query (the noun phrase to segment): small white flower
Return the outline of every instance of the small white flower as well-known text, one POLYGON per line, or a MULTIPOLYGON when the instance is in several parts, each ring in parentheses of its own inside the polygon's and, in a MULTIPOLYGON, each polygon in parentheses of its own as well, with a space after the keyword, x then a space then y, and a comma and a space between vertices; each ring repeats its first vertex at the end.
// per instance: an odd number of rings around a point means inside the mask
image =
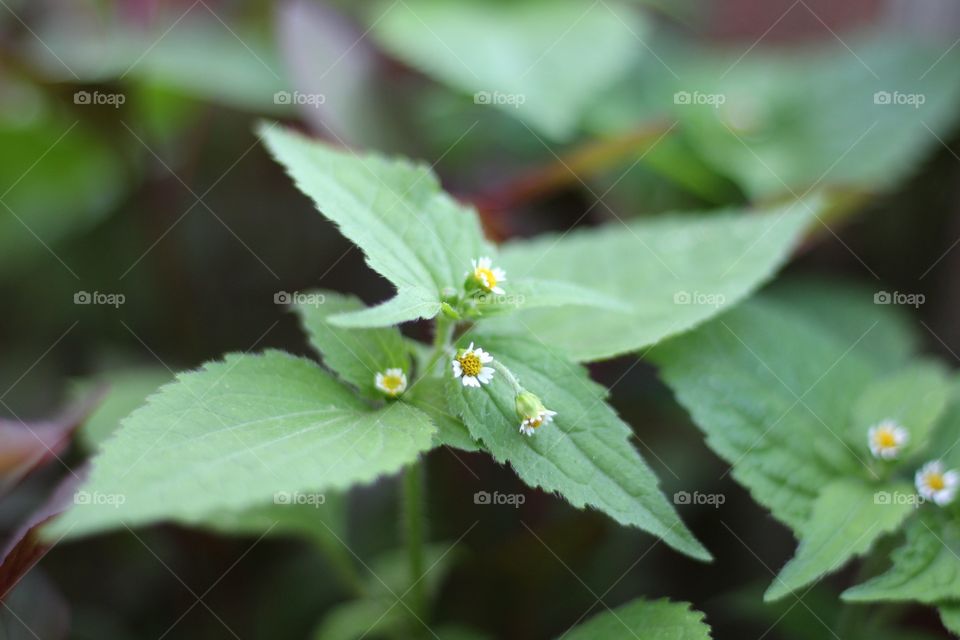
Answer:
POLYGON ((498 267, 493 267, 490 257, 482 257, 472 261, 473 271, 472 275, 474 279, 485 291, 499 295, 503 295, 505 292, 503 288, 497 285, 507 280, 505 270, 498 267))
POLYGON ((556 412, 548 409, 544 409, 533 416, 523 419, 520 425, 519 432, 530 437, 535 433, 535 430, 546 424, 549 424, 557 414, 556 412))
POLYGON ((459 352, 452 361, 453 377, 461 379, 463 386, 479 388, 483 384, 489 383, 494 375, 495 369, 483 365, 493 361, 493 357, 479 347, 473 348, 475 343, 471 342, 468 348, 459 352))
POLYGON ((945 471, 941 461, 932 461, 923 466, 916 474, 915 479, 916 488, 922 497, 935 503, 940 506, 945 506, 953 501, 960 486, 960 473, 954 470, 945 471))
POLYGON ((403 370, 399 368, 390 368, 383 372, 376 373, 375 378, 375 387, 389 397, 396 397, 403 393, 407 387, 407 379, 403 370))
POLYGON ((894 421, 887 419, 871 427, 868 432, 868 445, 873 456, 880 459, 889 460, 896 458, 909 440, 909 434, 906 429, 894 421))
POLYGON ((545 424, 549 424, 557 413, 546 408, 538 396, 524 389, 517 394, 516 401, 516 408, 517 414, 521 421, 519 429, 520 433, 528 436, 532 436, 536 430, 545 424))

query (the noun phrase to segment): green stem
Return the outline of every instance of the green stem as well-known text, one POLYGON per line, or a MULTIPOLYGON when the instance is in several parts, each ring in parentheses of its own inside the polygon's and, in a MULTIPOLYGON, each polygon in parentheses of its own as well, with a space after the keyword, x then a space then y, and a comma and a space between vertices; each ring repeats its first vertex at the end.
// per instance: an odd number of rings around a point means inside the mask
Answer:
POLYGON ((433 348, 421 376, 425 377, 431 375, 436 366, 438 361, 444 356, 450 345, 455 328, 456 322, 442 315, 436 317, 435 333, 433 343, 433 348))
POLYGON ((406 468, 403 478, 403 520, 405 537, 408 550, 413 611, 424 621, 427 616, 427 605, 425 587, 423 580, 424 570, 424 545, 425 529, 423 505, 423 463, 417 463, 406 468))
POLYGON ((519 394, 523 389, 515 375, 504 365, 495 359, 492 364, 494 368, 502 373, 502 374, 512 386, 515 392, 519 394))

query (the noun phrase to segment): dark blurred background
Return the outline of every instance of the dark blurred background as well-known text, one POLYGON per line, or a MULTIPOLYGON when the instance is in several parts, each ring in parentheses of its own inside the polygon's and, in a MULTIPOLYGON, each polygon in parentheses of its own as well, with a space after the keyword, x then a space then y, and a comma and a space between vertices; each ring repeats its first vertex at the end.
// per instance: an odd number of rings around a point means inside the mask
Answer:
MULTIPOLYGON (((946 0, 745 0, 617 3, 641 24, 625 72, 579 111, 576 126, 557 136, 470 98, 472 93, 414 65, 373 35, 390 2, 213 0, 0 0, 0 401, 0 416, 29 422, 54 417, 101 381, 111 382, 118 415, 101 415, 94 428, 109 431, 119 417, 175 372, 234 351, 278 348, 313 356, 293 316, 274 301, 276 293, 319 287, 354 292, 370 303, 386 298, 391 290, 274 165, 252 133, 259 119, 280 120, 341 145, 406 154, 431 163, 448 189, 478 206, 490 236, 500 240, 623 218, 769 202, 810 187, 832 166, 813 157, 810 179, 795 171, 783 190, 711 155, 712 141, 672 103, 649 99, 663 88, 664 70, 711 68, 714 50, 742 63, 727 77, 760 101, 806 83, 853 84, 821 76, 833 69, 875 65, 863 50, 880 50, 879 59, 916 40, 948 57, 928 70, 936 54, 905 65, 913 79, 927 71, 945 93, 934 115, 875 148, 893 155, 889 165, 861 175, 856 166, 835 182, 861 201, 812 235, 785 274, 856 280, 871 288, 924 293, 927 302, 914 313, 927 350, 953 363, 960 348, 959 315, 954 302, 960 267, 957 121, 955 40, 960 36, 960 5, 946 0), (122 304, 82 304, 82 293, 122 297, 122 304), (279 93, 324 96, 310 104, 276 98, 279 93)), ((853 577, 845 571, 822 582, 802 599, 765 606, 760 594, 793 550, 793 537, 734 483, 650 366, 625 358, 591 366, 596 379, 613 386, 613 403, 638 434, 635 444, 661 479, 664 492, 705 490, 726 495, 723 506, 680 506, 682 517, 718 560, 707 566, 678 555, 647 535, 528 488, 484 455, 438 450, 427 458, 429 533, 433 541, 461 541, 437 587, 434 620, 464 624, 491 638, 556 638, 583 615, 642 596, 689 601, 706 613, 716 638, 829 638, 843 623, 836 596, 853 577), (525 495, 520 508, 475 506, 472 494, 484 490, 525 495)), ((165 526, 57 546, 16 586, 0 616, 2 638, 306 638, 348 595, 333 563, 310 541, 221 535, 165 526)), ((365 562, 399 545, 395 478, 350 494, 346 542, 365 562)), ((754 140, 786 163, 803 153, 795 141, 816 135, 807 120, 857 123, 860 108, 850 96, 811 89, 811 101, 777 124, 780 135, 754 140)), ((0 529, 9 534, 93 448, 82 427, 72 447, 2 496, 0 529)), ((933 612, 907 611, 915 637, 947 637, 933 612)))

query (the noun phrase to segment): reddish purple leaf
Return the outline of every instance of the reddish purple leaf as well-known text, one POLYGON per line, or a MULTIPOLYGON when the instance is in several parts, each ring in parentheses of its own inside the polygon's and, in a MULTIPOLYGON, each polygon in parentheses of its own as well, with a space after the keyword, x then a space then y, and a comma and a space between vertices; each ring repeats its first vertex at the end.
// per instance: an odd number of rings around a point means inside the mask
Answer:
POLYGON ((0 419, 0 497, 7 492, 33 470, 43 466, 58 458, 68 447, 75 431, 91 413, 104 397, 107 388, 103 387, 98 389, 81 401, 74 404, 57 416, 50 420, 29 423, 14 419, 0 419))
POLYGON ((51 518, 63 512, 73 503, 75 492, 86 476, 88 467, 84 467, 65 476, 45 503, 30 516, 10 538, 0 552, 0 601, 2 601, 19 582, 42 558, 53 547, 48 543, 42 542, 37 534, 38 528, 51 518))

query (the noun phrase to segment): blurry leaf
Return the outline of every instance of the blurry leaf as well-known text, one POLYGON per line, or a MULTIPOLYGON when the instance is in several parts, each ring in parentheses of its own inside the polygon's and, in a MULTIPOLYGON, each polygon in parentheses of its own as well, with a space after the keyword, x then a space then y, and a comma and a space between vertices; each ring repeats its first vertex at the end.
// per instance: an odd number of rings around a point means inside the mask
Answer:
POLYGON ((357 329, 340 327, 329 322, 329 316, 365 309, 364 304, 355 297, 324 290, 308 293, 307 298, 315 300, 316 304, 302 303, 295 307, 312 345, 322 357, 324 364, 346 382, 353 385, 370 397, 381 399, 385 396, 375 387, 375 375, 389 368, 401 368, 409 378, 412 374, 409 351, 399 330, 394 327, 367 329, 357 329))
POLYGON ((0 419, 0 497, 31 472, 59 458, 69 447, 75 430, 84 422, 104 396, 104 388, 93 388, 86 392, 58 416, 46 421, 24 422, 17 419, 0 419))
POLYGON ((908 314, 898 305, 877 304, 875 298, 882 290, 841 280, 811 277, 780 279, 764 292, 765 299, 774 300, 790 308, 793 315, 812 323, 841 340, 851 344, 859 340, 858 352, 864 357, 874 360, 880 365, 891 369, 903 364, 918 351, 920 339, 908 314))
POLYGON ((503 248, 502 262, 511 275, 568 281, 597 290, 630 307, 629 312, 571 307, 523 312, 494 324, 499 330, 529 333, 580 361, 603 359, 630 352, 691 328, 741 300, 772 275, 788 257, 810 219, 805 206, 818 206, 814 201, 779 208, 766 215, 748 215, 732 211, 699 217, 674 217, 629 223, 615 222, 597 229, 577 230, 564 234, 508 243, 503 248))
POLYGON ((274 98, 276 94, 289 89, 272 45, 266 39, 235 24, 232 28, 210 13, 202 3, 186 12, 156 21, 150 29, 141 32, 122 22, 106 24, 100 19, 80 18, 75 12, 65 11, 49 14, 62 19, 41 30, 39 37, 28 41, 30 53, 53 80, 66 82, 101 83, 122 80, 137 80, 173 88, 192 96, 262 113, 285 114, 292 111, 292 100, 274 98))
POLYGON ((771 510, 773 515, 796 531, 803 531, 808 521, 818 492, 839 475, 838 463, 847 475, 862 473, 864 460, 869 455, 865 440, 860 450, 849 450, 844 437, 851 399, 864 391, 877 372, 860 354, 856 341, 841 341, 774 305, 752 300, 689 334, 675 338, 651 351, 651 359, 661 366, 661 374, 698 427, 707 435, 707 444, 733 467, 732 476, 749 490, 756 501, 771 510))
MULTIPOLYGON (((354 640, 361 637, 386 637, 402 639, 411 637, 411 630, 418 632, 425 629, 425 624, 412 613, 412 581, 409 571, 409 557, 405 550, 394 550, 384 554, 370 563, 370 575, 366 582, 366 596, 336 607, 329 612, 312 636, 318 640, 354 640)), ((425 591, 430 598, 436 597, 438 589, 457 554, 448 542, 425 545, 424 551, 426 571, 423 577, 425 591)), ((460 637, 455 630, 449 636, 440 634, 435 628, 432 632, 443 640, 453 640, 460 637)))
POLYGON ((910 521, 906 528, 906 542, 892 553, 892 567, 881 575, 848 589, 842 594, 842 598, 849 602, 894 601, 915 601, 932 604, 960 599, 960 524, 950 512, 945 513, 935 507, 924 507, 917 518, 910 521))
POLYGON ((392 160, 376 155, 359 156, 347 151, 339 151, 290 131, 264 125, 259 132, 273 156, 283 165, 298 187, 313 200, 319 210, 337 225, 340 231, 364 251, 368 264, 397 287, 397 296, 386 303, 370 309, 335 316, 330 320, 344 326, 368 327, 389 325, 420 318, 431 318, 438 313, 444 290, 460 290, 472 258, 493 254, 491 246, 485 241, 475 212, 461 205, 441 190, 437 179, 428 167, 403 160, 392 160))
POLYGON ((891 419, 906 428, 909 434, 909 441, 906 446, 906 455, 924 450, 933 428, 946 410, 951 391, 946 369, 935 361, 920 361, 907 367, 873 381, 862 394, 856 398, 852 411, 852 421, 849 432, 851 444, 858 445, 867 441, 869 428, 886 419, 891 419))
POLYGON ((655 62, 644 58, 633 83, 624 83, 602 101, 590 119, 592 130, 610 135, 657 116, 677 121, 680 134, 718 172, 737 181, 752 198, 771 198, 790 193, 801 194, 818 183, 871 191, 885 191, 915 169, 919 160, 940 144, 936 137, 946 138, 954 121, 960 92, 960 83, 954 73, 960 51, 950 49, 951 42, 928 42, 900 33, 879 32, 818 49, 808 44, 768 51, 760 47, 744 55, 743 49, 715 50, 660 33, 650 47, 659 53, 655 62))
POLYGON ((147 397, 173 378, 172 374, 164 368, 154 367, 152 368, 133 368, 113 370, 96 376, 94 380, 84 381, 75 386, 75 395, 82 396, 93 390, 95 384, 106 384, 104 399, 84 422, 78 433, 78 438, 88 450, 95 451, 120 425, 121 420, 145 403, 147 397))
POLYGON ((476 105, 494 106, 529 123, 555 140, 569 137, 578 123, 582 110, 597 94, 625 73, 634 57, 644 50, 641 39, 648 31, 639 13, 614 1, 586 4, 572 0, 529 0, 513 2, 491 2, 471 0, 452 3, 441 0, 408 0, 398 4, 383 4, 369 17, 373 36, 395 56, 444 83, 474 96, 476 105))
POLYGON ((470 337, 497 360, 508 367, 527 389, 540 397, 546 407, 558 413, 553 422, 543 427, 532 437, 519 434, 515 392, 501 372, 496 373, 492 382, 480 389, 466 388, 456 379, 448 378, 448 393, 451 409, 462 415, 472 435, 502 464, 509 463, 527 485, 557 492, 577 508, 594 507, 622 524, 635 526, 662 538, 675 549, 702 560, 710 560, 710 554, 685 527, 674 509, 659 490, 657 478, 630 443, 631 430, 604 401, 607 390, 590 380, 585 369, 542 344, 518 338, 477 334, 470 337))
POLYGON ((800 544, 793 559, 783 567, 763 598, 768 601, 776 600, 807 585, 823 575, 838 570, 851 558, 867 553, 876 539, 897 529, 906 517, 915 509, 915 505, 905 500, 878 501, 878 491, 907 496, 914 494, 912 486, 906 483, 891 485, 871 485, 858 480, 837 480, 826 486, 813 503, 809 519, 799 531, 800 544))
POLYGON ((78 505, 51 524, 45 535, 52 537, 68 533, 75 537, 120 526, 138 526, 162 520, 192 522, 223 511, 238 511, 269 502, 279 492, 290 494, 344 489, 395 471, 416 460, 419 453, 430 447, 433 428, 426 416, 401 402, 373 411, 313 362, 271 350, 261 355, 232 354, 195 372, 183 373, 122 422, 122 427, 94 459, 92 476, 82 489, 93 498, 78 505))
POLYGON ((53 261, 58 260, 57 245, 72 235, 87 230, 107 215, 118 200, 123 188, 124 169, 110 149, 78 122, 49 115, 21 123, 7 119, 0 112, 0 203, 0 274, 8 277, 11 270, 39 257, 53 261))
POLYGON ((677 603, 666 600, 649 601, 645 600, 634 600, 627 604, 595 615, 584 623, 565 633, 562 637, 568 640, 612 640, 630 637, 639 640, 711 640, 711 630, 704 621, 704 614, 691 609, 689 603, 677 603))
POLYGON ((428 415, 437 429, 434 437, 436 445, 444 445, 467 451, 478 451, 482 449, 471 435, 468 429, 461 419, 451 413, 446 398, 446 381, 435 377, 422 377, 412 386, 410 395, 404 399, 409 402, 428 415))

